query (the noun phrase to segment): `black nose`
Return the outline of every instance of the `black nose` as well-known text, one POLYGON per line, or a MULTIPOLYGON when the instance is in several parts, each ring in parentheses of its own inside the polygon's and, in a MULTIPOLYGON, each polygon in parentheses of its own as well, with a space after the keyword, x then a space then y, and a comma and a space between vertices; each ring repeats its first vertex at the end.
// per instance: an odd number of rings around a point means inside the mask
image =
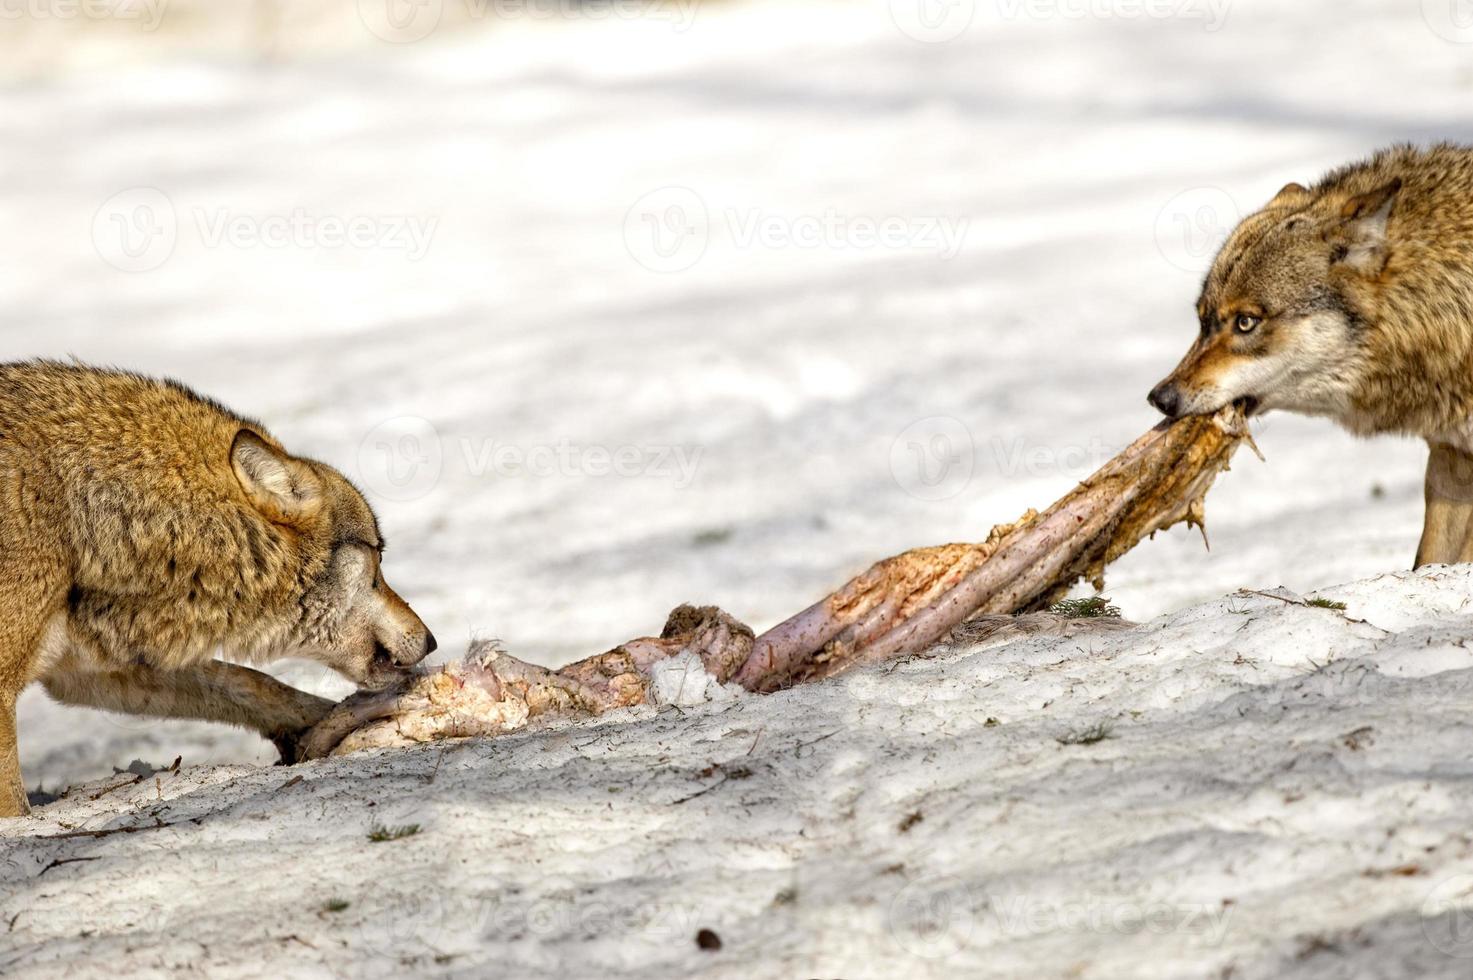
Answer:
POLYGON ((1179 390, 1173 385, 1168 382, 1162 382, 1151 391, 1148 397, 1149 403, 1169 418, 1177 418, 1181 407, 1181 396, 1179 390))
POLYGON ((435 652, 438 646, 437 640, 433 634, 427 630, 426 637, 426 648, 425 655, 427 656, 435 652))

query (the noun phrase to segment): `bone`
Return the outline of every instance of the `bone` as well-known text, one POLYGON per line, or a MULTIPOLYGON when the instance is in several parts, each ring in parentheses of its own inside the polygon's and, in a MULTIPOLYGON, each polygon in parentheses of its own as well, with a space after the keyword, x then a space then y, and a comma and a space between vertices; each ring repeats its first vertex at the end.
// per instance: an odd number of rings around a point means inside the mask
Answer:
POLYGON ((1025 612, 1047 606, 1084 577, 1101 586, 1104 567, 1150 535, 1184 520, 1202 527, 1205 495, 1248 432, 1241 412, 1230 408, 1213 418, 1193 417, 1153 428, 1044 513, 1029 512, 1015 524, 996 527, 983 543, 920 549, 878 563, 827 598, 760 636, 736 680, 748 689, 764 692, 829 676, 859 664, 873 663, 928 648, 960 623, 976 615, 1025 612))
POLYGON ((1042 514, 1030 511, 1016 523, 996 527, 983 542, 916 549, 877 563, 831 594, 756 638, 751 630, 717 607, 681 606, 671 614, 660 636, 637 639, 554 671, 528 664, 487 643, 477 644, 463 661, 408 679, 389 691, 351 695, 302 738, 301 753, 305 759, 443 739, 504 734, 546 717, 595 717, 613 709, 651 703, 653 678, 661 663, 691 652, 719 685, 730 681, 751 692, 766 693, 831 677, 844 671, 923 651, 950 635, 966 637, 965 623, 976 622, 973 633, 1007 635, 997 617, 1044 610, 1083 578, 1101 588, 1104 568, 1150 535, 1181 522, 1203 527, 1205 495, 1243 441, 1251 442, 1242 412, 1230 407, 1212 417, 1192 417, 1155 426, 1042 514))
POLYGON ((490 641, 476 644, 465 659, 427 674, 414 676, 396 688, 379 692, 361 692, 345 699, 306 735, 301 744, 302 759, 348 754, 362 749, 409 745, 449 738, 494 735, 520 729, 536 718, 549 715, 596 716, 613 709, 648 703, 655 666, 687 652, 694 653, 708 673, 724 684, 747 659, 754 638, 751 630, 717 608, 682 606, 672 612, 660 637, 641 638, 554 671, 515 659, 490 641))

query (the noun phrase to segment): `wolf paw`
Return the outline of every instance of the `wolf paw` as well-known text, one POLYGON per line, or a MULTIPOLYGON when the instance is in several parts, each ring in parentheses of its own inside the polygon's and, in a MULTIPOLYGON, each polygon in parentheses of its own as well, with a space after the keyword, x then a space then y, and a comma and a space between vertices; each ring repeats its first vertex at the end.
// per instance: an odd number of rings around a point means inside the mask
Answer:
POLYGON ((276 765, 287 766, 294 765, 305 760, 301 743, 307 731, 297 732, 279 733, 271 736, 270 740, 277 749, 280 757, 276 765))

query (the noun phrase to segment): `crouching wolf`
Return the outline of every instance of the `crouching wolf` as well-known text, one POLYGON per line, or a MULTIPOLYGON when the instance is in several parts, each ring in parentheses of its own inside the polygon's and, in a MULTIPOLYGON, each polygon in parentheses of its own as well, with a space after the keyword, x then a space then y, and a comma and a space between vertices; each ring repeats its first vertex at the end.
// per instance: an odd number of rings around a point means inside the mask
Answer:
POLYGON ((1356 434, 1397 433, 1425 438, 1431 448, 1425 481, 1426 515, 1415 565, 1473 561, 1473 149, 1443 144, 1428 149, 1400 145, 1333 172, 1310 189, 1291 182, 1265 208, 1243 220, 1217 254, 1198 301, 1199 335, 1179 366, 1149 394, 1150 402, 1168 416, 1208 413, 1240 400, 1252 411, 1278 409, 1329 417, 1356 434))
POLYGON ((16 746, 15 703, 20 690, 36 679, 59 701, 151 716, 202 719, 246 726, 277 742, 290 762, 295 737, 322 717, 332 703, 289 687, 256 670, 212 659, 217 648, 256 664, 289 655, 318 660, 365 687, 380 687, 436 649, 432 634, 380 574, 383 543, 374 515, 361 494, 339 472, 323 464, 289 455, 262 427, 172 382, 67 364, 32 362, 0 365, 0 817, 27 812, 16 746))

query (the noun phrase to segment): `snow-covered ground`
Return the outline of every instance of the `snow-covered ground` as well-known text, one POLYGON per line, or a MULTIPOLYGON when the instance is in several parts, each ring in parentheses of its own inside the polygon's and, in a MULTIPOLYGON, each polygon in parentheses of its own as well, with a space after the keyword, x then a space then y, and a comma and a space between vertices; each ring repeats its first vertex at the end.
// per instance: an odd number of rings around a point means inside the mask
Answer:
MULTIPOLYGON (((654 631, 678 602, 714 602, 761 629, 880 558, 911 546, 968 538, 1052 500, 1154 421, 1143 395, 1188 346, 1198 277, 1226 226, 1279 189, 1393 139, 1473 138, 1473 28, 1444 0, 1268 0, 661 3, 643 16, 466 17, 520 6, 428 2, 445 17, 424 40, 398 44, 367 0, 271 55, 218 43, 193 61, 168 25, 139 34, 133 56, 39 76, 18 73, 0 89, 0 356, 68 355, 175 375, 269 424, 288 445, 344 468, 374 500, 391 545, 385 571, 455 656, 473 636, 499 636, 518 657, 554 664, 654 631)), ((1419 532, 1421 447, 1402 440, 1355 441, 1324 423, 1272 416, 1259 425, 1266 465, 1245 453, 1208 500, 1213 552, 1183 529, 1144 545, 1111 572, 1108 595, 1147 630, 1081 642, 1032 640, 709 711, 307 768, 292 787, 259 740, 215 727, 120 718, 23 698, 20 747, 29 785, 58 789, 142 760, 182 772, 43 810, 0 852, 1 972, 103 949, 110 967, 361 970, 373 951, 406 956, 418 969, 665 968, 849 975, 1030 969, 1089 976, 1325 973, 1370 956, 1389 974, 1459 973, 1417 919, 1423 900, 1462 872, 1467 686, 1456 615, 1469 582, 1461 573, 1329 590, 1371 625, 1265 598, 1220 599, 1240 588, 1311 590, 1407 567, 1419 532), (1047 926, 1062 910, 1180 909, 1221 901, 1223 932, 1047 926), (961 924, 916 953, 905 904, 940 896, 961 924), (177 828, 57 843, 25 835, 134 822, 156 810, 177 828), (1109 741, 1063 748, 1054 737, 1107 717, 1117 724, 1109 741), (373 819, 424 824, 415 839, 366 844, 373 819), (997 917, 1011 897, 1043 909, 1039 928, 997 917), (699 922, 723 935, 722 954, 693 951, 699 922), (729 785, 674 807, 726 773, 729 785)), ((337 695, 346 687, 312 668, 286 665, 283 677, 337 695)))
POLYGON ((1137 629, 958 649, 782 693, 694 707, 624 711, 593 724, 376 753, 297 768, 199 767, 92 783, 3 833, 5 970, 38 975, 321 976, 752 977, 1467 977, 1473 957, 1467 919, 1473 904, 1473 765, 1468 761, 1473 569, 1394 574, 1325 591, 1347 610, 1312 607, 1290 591, 1235 594, 1165 616, 1137 629), (419 826, 401 840, 369 841, 372 828, 419 826), (722 948, 697 946, 706 929, 722 948))

